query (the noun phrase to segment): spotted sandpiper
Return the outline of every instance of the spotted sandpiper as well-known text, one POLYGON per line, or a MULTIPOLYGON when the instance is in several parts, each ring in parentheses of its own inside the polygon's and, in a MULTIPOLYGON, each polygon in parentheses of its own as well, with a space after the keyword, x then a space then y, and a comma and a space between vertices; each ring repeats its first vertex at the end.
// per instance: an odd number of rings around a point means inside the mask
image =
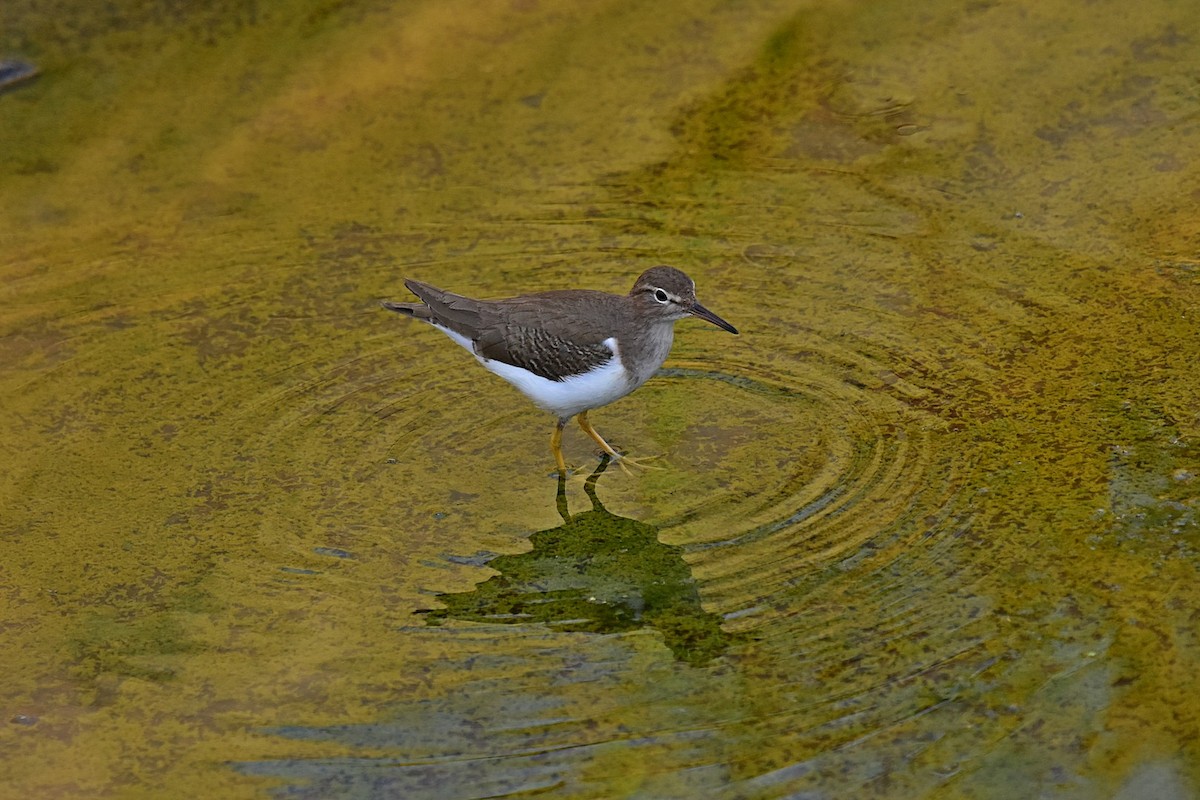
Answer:
POLYGON ((427 322, 473 353, 482 366, 513 384, 537 406, 556 415, 558 421, 550 443, 561 476, 568 472, 561 448, 562 428, 576 414, 581 427, 614 461, 623 458, 596 431, 586 417, 589 411, 624 397, 645 383, 663 364, 672 346, 674 322, 690 315, 704 319, 735 335, 738 330, 696 300, 694 281, 677 268, 657 265, 641 274, 627 296, 588 290, 556 290, 497 300, 479 300, 448 292, 413 279, 404 283, 422 302, 416 303, 382 302, 383 307, 427 322))

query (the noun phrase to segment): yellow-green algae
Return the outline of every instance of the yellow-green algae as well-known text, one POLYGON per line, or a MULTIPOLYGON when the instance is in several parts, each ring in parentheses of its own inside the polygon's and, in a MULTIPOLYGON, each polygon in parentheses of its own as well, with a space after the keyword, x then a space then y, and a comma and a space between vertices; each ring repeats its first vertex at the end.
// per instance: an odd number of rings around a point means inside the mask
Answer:
POLYGON ((1200 17, 1175 4, 652 3, 316 2, 283 5, 33 2, 0 5, 0 55, 35 63, 41 77, 0 94, 0 487, 5 685, 0 706, 7 787, 24 796, 257 796, 284 780, 305 795, 553 790, 558 796, 1064 796, 1190 796, 1199 790, 1197 508, 1200 419, 1196 193, 1200 95, 1194 64, 1200 17), (666 455, 667 470, 605 477, 596 490, 611 514, 655 528, 664 547, 681 549, 706 615, 724 615, 725 646, 713 660, 677 658, 652 626, 615 633, 421 620, 495 575, 478 564, 530 550, 532 534, 559 526, 546 442, 552 424, 433 331, 406 326, 373 307, 408 275, 482 295, 579 284, 619 291, 659 260, 695 274, 703 301, 744 330, 730 341, 682 322, 670 373, 593 419, 617 443, 666 455))

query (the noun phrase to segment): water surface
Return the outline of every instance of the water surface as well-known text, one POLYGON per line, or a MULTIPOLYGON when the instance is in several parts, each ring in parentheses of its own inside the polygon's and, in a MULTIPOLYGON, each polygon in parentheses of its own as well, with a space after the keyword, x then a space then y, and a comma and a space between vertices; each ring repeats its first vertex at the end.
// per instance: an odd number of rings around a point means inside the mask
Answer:
POLYGON ((117 5, 15 1, 0 7, 0 58, 40 70, 0 95, 0 516, 6 784, 25 797, 480 797, 545 793, 558 797, 1193 797, 1200 789, 1197 586, 1200 360, 1196 151, 1200 150, 1199 17, 1170 3, 939 3, 570 4, 469 2, 117 5), (637 393, 591 416, 614 444, 662 457, 662 470, 598 472, 588 439, 572 428, 564 445, 579 474, 559 487, 547 445, 553 422, 440 335, 378 309, 410 276, 481 297, 575 285, 624 292, 642 269, 665 261, 694 275, 702 301, 742 330, 736 338, 695 321, 681 322, 668 368, 637 393))

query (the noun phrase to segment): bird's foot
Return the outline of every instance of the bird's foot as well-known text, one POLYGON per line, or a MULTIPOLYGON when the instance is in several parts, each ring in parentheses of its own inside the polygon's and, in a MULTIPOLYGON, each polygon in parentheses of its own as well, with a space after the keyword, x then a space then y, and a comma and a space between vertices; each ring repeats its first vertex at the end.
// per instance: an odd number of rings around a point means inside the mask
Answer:
POLYGON ((548 478, 573 482, 583 481, 593 473, 596 468, 585 465, 564 464, 562 467, 555 469, 546 474, 548 478))
POLYGON ((548 473, 547 477, 554 479, 562 479, 564 480, 572 478, 580 474, 581 470, 579 467, 568 465, 563 465, 563 467, 555 469, 548 473))
POLYGON ((632 468, 655 470, 664 470, 665 466, 657 464, 652 464, 647 462, 662 460, 662 456, 655 454, 644 456, 634 457, 618 452, 617 457, 607 456, 618 465, 625 474, 632 475, 632 468))

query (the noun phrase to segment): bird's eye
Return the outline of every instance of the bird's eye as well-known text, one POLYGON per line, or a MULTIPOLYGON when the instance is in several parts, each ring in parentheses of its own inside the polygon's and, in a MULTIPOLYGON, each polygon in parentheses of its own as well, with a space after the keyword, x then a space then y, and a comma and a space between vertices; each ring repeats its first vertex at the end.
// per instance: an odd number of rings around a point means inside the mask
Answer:
POLYGON ((661 289, 655 289, 654 296, 656 301, 662 304, 666 304, 669 300, 669 297, 665 291, 661 289))

